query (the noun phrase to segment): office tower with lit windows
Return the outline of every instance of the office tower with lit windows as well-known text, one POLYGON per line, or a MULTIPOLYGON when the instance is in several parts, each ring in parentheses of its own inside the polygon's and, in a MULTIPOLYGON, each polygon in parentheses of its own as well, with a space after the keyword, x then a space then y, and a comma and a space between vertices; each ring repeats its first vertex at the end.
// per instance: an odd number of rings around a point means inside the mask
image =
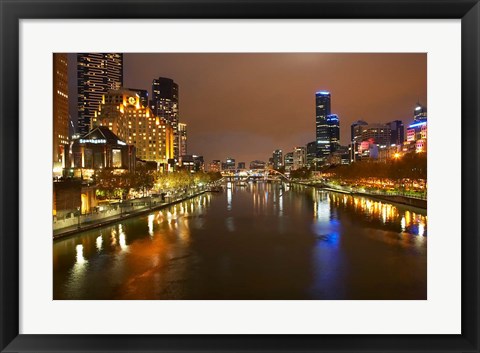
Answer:
POLYGON ((65 145, 69 143, 69 117, 68 86, 68 65, 67 54, 59 53, 54 53, 53 56, 53 157, 54 169, 58 171, 65 167, 64 152, 65 145))
POLYGON ((91 120, 101 104, 102 96, 112 89, 118 89, 123 86, 123 54, 119 53, 79 53, 77 56, 78 119, 78 133, 82 135, 87 133, 91 127, 91 120))
POLYGON ((294 161, 294 154, 293 152, 289 152, 284 155, 284 166, 286 171, 290 171, 293 167, 294 161))
POLYGON ((178 140, 179 152, 180 156, 187 155, 187 124, 183 123, 178 123, 178 140))
POLYGON ((385 147, 390 145, 391 138, 391 134, 390 125, 388 124, 373 123, 362 127, 361 137, 361 141, 373 141, 373 143, 378 145, 381 147, 385 147))
POLYGON ((281 149, 278 149, 274 151, 272 156, 273 160, 273 167, 274 169, 278 169, 283 166, 283 153, 281 149))
POLYGON ((168 160, 173 158, 173 148, 174 136, 172 128, 163 118, 155 116, 151 111, 149 107, 141 105, 141 97, 137 92, 124 89, 119 90, 111 90, 102 98, 102 103, 92 119, 92 126, 106 126, 117 136, 128 144, 136 146, 136 153, 137 157, 143 160, 157 162, 160 170, 165 171, 170 169, 168 166, 168 160))
POLYGON ((208 168, 210 172, 220 172, 222 169, 222 164, 220 160, 214 160, 209 164, 209 168, 208 168))
POLYGON ((174 157, 177 161, 180 153, 179 146, 179 138, 178 136, 179 132, 178 128, 179 118, 179 89, 178 84, 174 82, 171 78, 159 77, 158 79, 154 79, 152 83, 152 99, 150 103, 150 107, 156 116, 164 118, 172 127, 174 134, 174 157))
POLYGON ((330 153, 334 152, 339 148, 340 144, 340 128, 339 124, 340 124, 338 115, 336 114, 329 114, 331 115, 327 115, 326 122, 328 126, 328 136, 330 144, 330 153))
POLYGON ((315 96, 316 104, 316 133, 317 153, 317 157, 321 159, 325 159, 330 153, 330 129, 327 123, 327 118, 331 113, 331 97, 330 92, 326 91, 318 91, 315 96))
POLYGON ((300 147, 295 147, 293 153, 293 163, 292 170, 296 170, 305 167, 306 163, 306 148, 302 146, 300 147))
POLYGON ((387 124, 390 128, 390 145, 401 145, 404 141, 404 126, 402 121, 398 120, 393 120, 395 121, 388 122, 387 124))
POLYGON ((358 120, 351 124, 351 137, 350 141, 353 143, 357 143, 361 142, 362 126, 364 126, 368 125, 368 123, 362 120, 358 120))

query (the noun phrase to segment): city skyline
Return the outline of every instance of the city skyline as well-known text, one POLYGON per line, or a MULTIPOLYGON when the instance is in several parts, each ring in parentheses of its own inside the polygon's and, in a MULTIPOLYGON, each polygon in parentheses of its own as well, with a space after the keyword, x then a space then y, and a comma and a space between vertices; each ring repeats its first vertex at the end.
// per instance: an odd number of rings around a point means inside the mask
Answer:
MULTIPOLYGON (((328 90, 332 95, 331 110, 340 117, 340 141, 343 146, 349 143, 351 122, 365 120, 371 123, 401 120, 407 125, 413 121, 413 109, 417 100, 427 106, 426 87, 426 54, 284 54, 124 54, 124 86, 150 91, 153 79, 160 76, 173 79, 180 87, 179 101, 181 121, 187 124, 189 129, 188 154, 202 154, 207 162, 216 159, 224 160, 229 155, 239 161, 268 160, 274 149, 282 149, 286 154, 296 146, 303 146, 315 139, 315 91, 328 90)), ((70 94, 71 120, 76 121, 76 94, 70 94)), ((69 54, 69 76, 74 73, 76 65, 70 61, 75 60, 75 54, 69 54)), ((70 85, 77 84, 70 79, 70 85)))
POLYGON ((54 53, 53 168, 53 299, 58 300, 208 300, 345 300, 427 300, 427 197, 428 109, 425 95, 418 94, 426 79, 425 57, 387 55, 386 63, 378 62, 379 55, 325 54, 154 54, 88 53, 76 55, 82 62, 68 64, 78 70, 77 90, 67 88, 68 57, 62 53, 54 53), (68 113, 78 112, 78 125, 89 133, 74 132, 65 144, 68 113))

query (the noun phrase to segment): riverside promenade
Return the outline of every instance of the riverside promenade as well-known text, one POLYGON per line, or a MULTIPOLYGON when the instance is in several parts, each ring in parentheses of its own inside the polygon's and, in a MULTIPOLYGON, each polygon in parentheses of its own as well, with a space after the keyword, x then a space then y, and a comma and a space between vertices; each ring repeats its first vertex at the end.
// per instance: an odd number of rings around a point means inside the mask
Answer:
POLYGON ((412 195, 405 194, 392 192, 372 192, 360 191, 359 189, 350 187, 341 187, 341 186, 324 183, 314 183, 306 181, 291 181, 294 183, 306 186, 309 186, 323 189, 323 190, 347 194, 358 196, 368 197, 369 198, 387 202, 392 203, 402 204, 424 209, 427 209, 427 200, 426 195, 423 197, 419 197, 412 195))
POLYGON ((54 222, 53 236, 53 240, 77 234, 77 233, 111 224, 130 218, 149 213, 155 210, 161 209, 192 198, 207 192, 208 188, 203 188, 197 191, 179 195, 163 202, 161 202, 152 197, 130 200, 118 205, 118 208, 97 214, 82 215, 79 220, 78 216, 72 218, 67 226, 59 227, 54 222))

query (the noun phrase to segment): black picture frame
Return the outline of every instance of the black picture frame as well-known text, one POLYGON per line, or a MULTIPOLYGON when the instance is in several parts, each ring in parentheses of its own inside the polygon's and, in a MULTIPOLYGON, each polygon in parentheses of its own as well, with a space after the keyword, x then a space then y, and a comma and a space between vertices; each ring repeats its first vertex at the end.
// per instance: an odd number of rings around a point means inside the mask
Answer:
MULTIPOLYGON (((478 224, 480 132, 479 128, 480 72, 480 5, 478 0, 273 0, 230 0, 163 0, 89 1, 83 0, 63 1, 51 0, 27 1, 1 0, 1 49, 0 184, 0 249, 1 253, 0 330, 0 352, 218 352, 372 352, 479 352, 479 239, 478 224), (461 101, 462 197, 462 256, 461 260, 462 270, 462 333, 458 335, 27 335, 19 334, 19 105, 19 39, 19 19, 65 19, 154 18, 268 18, 334 18, 343 19, 362 18, 379 19, 422 18, 461 19, 461 62, 462 96, 461 101)), ((438 319, 442 320, 442 313, 438 313, 438 319)))

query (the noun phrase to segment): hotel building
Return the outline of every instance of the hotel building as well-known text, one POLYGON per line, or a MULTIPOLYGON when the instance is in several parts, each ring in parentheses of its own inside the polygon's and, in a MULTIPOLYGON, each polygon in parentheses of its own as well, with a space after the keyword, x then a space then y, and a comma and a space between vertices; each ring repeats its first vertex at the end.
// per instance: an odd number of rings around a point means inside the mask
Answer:
POLYGON ((149 107, 141 104, 142 101, 140 96, 137 92, 125 89, 119 90, 112 90, 103 96, 101 104, 98 110, 92 119, 92 128, 96 126, 103 126, 108 127, 111 131, 128 144, 136 146, 136 154, 138 158, 147 161, 153 161, 157 162, 160 170, 170 170, 168 164, 168 160, 173 158, 174 133, 170 124, 164 119, 153 114, 149 107))

